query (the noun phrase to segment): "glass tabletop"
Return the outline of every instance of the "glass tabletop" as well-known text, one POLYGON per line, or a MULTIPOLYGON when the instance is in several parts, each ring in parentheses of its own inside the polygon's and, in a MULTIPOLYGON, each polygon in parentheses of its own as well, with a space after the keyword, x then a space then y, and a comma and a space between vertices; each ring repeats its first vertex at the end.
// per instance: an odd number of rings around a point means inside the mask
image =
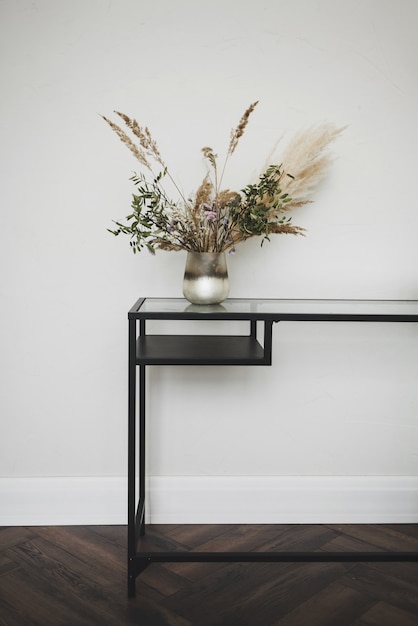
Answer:
POLYGON ((165 318, 192 319, 207 318, 220 319, 224 318, 237 319, 296 319, 300 318, 315 319, 327 318, 336 319, 340 317, 353 319, 365 317, 376 318, 386 317, 411 319, 411 321, 418 321, 418 300, 356 300, 308 299, 228 299, 217 305, 194 305, 182 298, 140 298, 130 311, 130 317, 143 318, 165 318))

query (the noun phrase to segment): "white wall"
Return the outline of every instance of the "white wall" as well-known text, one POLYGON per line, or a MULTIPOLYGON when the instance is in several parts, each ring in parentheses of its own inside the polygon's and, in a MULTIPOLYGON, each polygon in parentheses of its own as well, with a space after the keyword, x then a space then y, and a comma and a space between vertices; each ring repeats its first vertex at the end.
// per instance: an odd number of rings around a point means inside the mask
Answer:
MULTIPOLYGON (((98 115, 120 109, 151 128, 163 154, 186 191, 196 189, 203 175, 199 148, 208 144, 221 153, 227 145, 231 129, 252 100, 261 100, 229 168, 229 186, 242 187, 260 170, 275 141, 318 121, 350 126, 334 146, 336 161, 313 204, 298 210, 293 222, 308 229, 307 238, 278 237, 260 250, 257 240, 245 243, 229 261, 232 297, 371 298, 418 299, 418 215, 415 185, 416 167, 418 82, 417 5, 416 0, 261 0, 254 2, 183 0, 0 0, 1 128, 1 348, 0 523, 70 523, 125 521, 125 504, 114 484, 126 484, 126 313, 138 296, 180 296, 185 255, 181 253, 133 256, 126 242, 105 232, 112 220, 127 215, 132 190, 128 179, 138 165, 98 115), (68 514, 55 497, 62 484, 77 513, 68 514), (94 496, 108 494, 109 516, 94 496), (38 516, 21 506, 29 493, 38 516)), ((372 477, 393 477, 408 490, 418 475, 417 408, 418 339, 416 326, 282 325, 275 327, 273 368, 160 368, 149 372, 150 473, 161 481, 189 477, 258 477, 260 487, 266 477, 293 477, 304 490, 313 476, 332 481, 337 493, 346 477, 362 477, 373 490, 372 477)), ((417 488, 403 510, 387 488, 388 508, 407 521, 418 517, 417 488)), ((361 515, 384 519, 350 486, 347 512, 357 500, 362 503, 361 515)), ((324 521, 331 516, 324 501, 324 521)), ((205 488, 198 480, 195 493, 205 488)))

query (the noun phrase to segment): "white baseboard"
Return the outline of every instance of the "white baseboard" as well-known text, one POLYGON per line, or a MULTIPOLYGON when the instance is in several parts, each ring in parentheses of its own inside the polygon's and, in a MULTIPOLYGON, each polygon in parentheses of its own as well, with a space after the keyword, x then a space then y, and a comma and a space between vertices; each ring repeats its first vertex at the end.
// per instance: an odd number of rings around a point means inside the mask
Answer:
POLYGON ((305 523, 418 523, 418 477, 403 476, 395 477, 302 477, 150 477, 150 512, 153 523, 305 523))
POLYGON ((126 524, 127 517, 126 508, 127 494, 126 477, 38 477, 36 478, 0 478, 0 526, 7 526, 74 525, 101 525, 126 524))
MULTIPOLYGON (((418 476, 364 477, 242 477, 172 477, 164 476, 148 478, 147 523, 288 523, 418 523, 418 476)), ((126 524, 126 510, 127 490, 125 477, 70 477, 58 478, 0 478, 0 526, 63 525, 101 525, 126 524)))

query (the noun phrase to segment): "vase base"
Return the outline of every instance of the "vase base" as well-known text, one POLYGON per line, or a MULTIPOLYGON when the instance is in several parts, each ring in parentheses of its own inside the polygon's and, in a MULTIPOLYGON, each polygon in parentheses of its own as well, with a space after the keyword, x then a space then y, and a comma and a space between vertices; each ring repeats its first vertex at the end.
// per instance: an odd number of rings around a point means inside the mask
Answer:
POLYGON ((229 283, 225 255, 224 253, 202 253, 188 252, 186 263, 183 285, 183 293, 186 299, 193 304, 198 305, 206 305, 219 304, 225 300, 228 296, 229 290, 229 283))
POLYGON ((183 293, 186 299, 193 304, 202 305, 219 304, 227 298, 229 290, 227 280, 221 278, 207 277, 196 278, 189 279, 185 276, 183 287, 183 293))

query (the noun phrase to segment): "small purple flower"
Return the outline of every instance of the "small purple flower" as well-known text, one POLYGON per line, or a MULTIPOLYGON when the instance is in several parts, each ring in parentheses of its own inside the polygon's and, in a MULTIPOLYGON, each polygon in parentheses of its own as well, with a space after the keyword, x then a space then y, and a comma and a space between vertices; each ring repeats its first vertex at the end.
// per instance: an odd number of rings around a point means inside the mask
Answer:
POLYGON ((210 221, 214 222, 217 218, 217 214, 216 211, 210 210, 205 210, 204 213, 207 220, 210 221))
POLYGON ((177 220, 173 219, 171 219, 168 224, 167 229, 168 232, 171 233, 175 230, 175 228, 177 225, 177 220))

